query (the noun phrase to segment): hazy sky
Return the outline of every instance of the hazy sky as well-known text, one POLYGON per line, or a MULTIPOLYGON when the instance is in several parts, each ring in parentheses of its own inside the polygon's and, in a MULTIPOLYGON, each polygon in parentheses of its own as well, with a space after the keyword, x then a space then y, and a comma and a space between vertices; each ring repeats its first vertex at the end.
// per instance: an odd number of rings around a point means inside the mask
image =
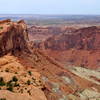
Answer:
POLYGON ((0 14, 100 14, 100 0, 0 0, 0 14))

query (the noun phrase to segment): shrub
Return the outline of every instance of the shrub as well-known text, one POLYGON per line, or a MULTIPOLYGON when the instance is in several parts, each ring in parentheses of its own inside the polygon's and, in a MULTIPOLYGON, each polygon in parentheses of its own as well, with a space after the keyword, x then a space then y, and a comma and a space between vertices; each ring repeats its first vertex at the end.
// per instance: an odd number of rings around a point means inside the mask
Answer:
POLYGON ((3 77, 0 77, 0 86, 4 86, 5 84, 3 77))
POLYGON ((21 86, 19 84, 15 82, 14 87, 16 87, 21 86))
POLYGON ((13 76, 12 81, 17 82, 18 80, 16 76, 13 76))
POLYGON ((31 70, 30 72, 29 70, 28 73, 31 77, 32 73, 31 70))
POLYGON ((1 29, 3 29, 2 25, 0 28, 1 29))
POLYGON ((10 82, 7 82, 7 90, 11 91, 12 93, 13 89, 13 85, 12 81, 8 81, 10 82))
POLYGON ((28 92, 30 96, 31 94, 31 93, 28 89, 27 94, 28 92))
POLYGON ((6 98, 0 98, 0 100, 6 100, 6 98))
POLYGON ((23 89, 21 89, 20 92, 23 93, 23 89))
POLYGON ((11 79, 11 81, 7 82, 6 86, 7 84, 7 87, 13 86, 12 81, 11 79))
POLYGON ((15 74, 18 74, 16 71, 15 74))
POLYGON ((31 83, 30 79, 29 81, 28 79, 27 84, 30 85, 31 83))
POLYGON ((12 92, 13 92, 13 86, 10 86, 6 89, 8 90, 12 92))
POLYGON ((5 72, 9 72, 9 69, 7 68, 6 67, 5 72))

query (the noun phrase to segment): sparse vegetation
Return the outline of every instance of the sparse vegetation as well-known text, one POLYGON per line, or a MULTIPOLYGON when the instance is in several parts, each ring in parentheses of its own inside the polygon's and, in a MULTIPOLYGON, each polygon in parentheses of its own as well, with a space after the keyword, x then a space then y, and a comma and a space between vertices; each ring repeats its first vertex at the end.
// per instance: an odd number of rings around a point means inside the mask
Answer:
POLYGON ((20 84, 16 82, 15 81, 14 87, 16 87, 20 86, 20 84))
POLYGON ((15 74, 18 74, 16 71, 15 74))
POLYGON ((11 91, 12 92, 13 91, 13 87, 12 80, 8 82, 7 83, 7 90, 11 91))
POLYGON ((7 85, 7 87, 14 85, 12 84, 12 80, 10 81, 8 81, 6 85, 7 85))
POLYGON ((12 92, 13 92, 13 88, 21 85, 18 84, 20 83, 17 83, 18 80, 16 76, 14 76, 11 78, 13 79, 8 82, 7 82, 6 86, 7 84, 7 90, 11 91, 12 92))
MULTIPOLYGON (((0 77, 0 86, 6 86, 7 88, 6 89, 10 91, 13 91, 13 87, 16 87, 20 85, 17 83, 18 79, 14 76, 12 79, 13 80, 11 80, 6 83, 3 78, 4 77, 0 77)), ((0 90, 2 89, 1 87, 0 90)))
POLYGON ((6 98, 0 98, 0 100, 6 100, 6 98))
POLYGON ((1 29, 3 29, 2 25, 0 28, 1 29))
POLYGON ((31 77, 32 73, 31 70, 30 72, 29 70, 28 73, 31 77))
POLYGON ((28 79, 27 84, 30 85, 31 83, 30 79, 29 81, 28 79))
POLYGON ((9 72, 9 69, 7 68, 6 67, 5 72, 9 72))
POLYGON ((20 92, 23 93, 23 89, 21 89, 20 92))
POLYGON ((12 81, 17 82, 18 80, 16 76, 13 76, 12 81))
POLYGON ((3 77, 0 77, 0 86, 4 86, 5 84, 3 77))
POLYGON ((13 92, 13 86, 10 86, 6 89, 8 90, 12 92, 13 92))
POLYGON ((27 94, 28 92, 30 96, 31 94, 30 89, 29 91, 28 89, 27 94))

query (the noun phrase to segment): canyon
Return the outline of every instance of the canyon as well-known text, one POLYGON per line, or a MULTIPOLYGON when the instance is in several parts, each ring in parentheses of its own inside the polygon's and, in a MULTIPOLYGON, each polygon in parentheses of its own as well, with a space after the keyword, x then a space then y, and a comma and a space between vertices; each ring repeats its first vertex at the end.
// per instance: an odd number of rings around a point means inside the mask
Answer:
MULTIPOLYGON (((94 53, 96 59, 96 53, 98 57, 98 64, 99 62, 99 37, 99 28, 95 27, 86 28, 78 29, 71 28, 67 30, 66 28, 60 28, 64 31, 54 31, 59 28, 56 28, 50 29, 51 33, 49 33, 49 30, 44 28, 31 27, 33 29, 27 28, 27 26, 23 20, 16 22, 14 22, 8 19, 9 20, 6 20, 0 21, 0 99, 7 100, 61 100, 99 100, 100 98, 100 71, 97 66, 95 70, 84 67, 80 66, 78 68, 77 63, 75 65, 73 62, 75 61, 70 61, 72 64, 65 65, 62 61, 64 56, 63 55, 61 59, 59 54, 63 53, 65 57, 71 57, 71 53, 72 55, 72 59, 74 54, 77 57, 82 55, 86 56, 85 53, 89 52, 89 56, 94 53), (38 35, 38 37, 40 33, 44 37, 39 36, 41 37, 34 38, 34 35, 38 35), (74 35, 71 33, 75 32, 75 34, 74 35), (62 51, 67 52, 69 53, 64 53, 62 51), (60 59, 58 61, 56 57, 60 59), (39 41, 39 42, 36 42, 36 40, 39 41), (33 40, 36 39, 35 41, 33 40), (89 44, 90 46, 87 45, 89 44), (67 48, 68 50, 65 49, 67 48)), ((82 58, 81 57, 78 59, 80 60, 82 58)), ((94 61, 94 57, 93 60, 91 61, 94 61)), ((73 59, 76 60, 76 58, 73 59)))
POLYGON ((42 50, 50 56, 54 58, 56 61, 60 62, 66 66, 71 64, 72 65, 80 66, 88 68, 95 69, 100 67, 99 63, 100 49, 100 39, 99 41, 100 35, 100 27, 98 26, 93 26, 89 27, 85 27, 79 28, 80 27, 75 28, 75 27, 70 28, 72 27, 65 28, 65 30, 61 33, 59 35, 59 33, 55 35, 54 33, 51 37, 48 37, 45 41, 35 42, 33 41, 31 44, 33 47, 42 49, 42 50))

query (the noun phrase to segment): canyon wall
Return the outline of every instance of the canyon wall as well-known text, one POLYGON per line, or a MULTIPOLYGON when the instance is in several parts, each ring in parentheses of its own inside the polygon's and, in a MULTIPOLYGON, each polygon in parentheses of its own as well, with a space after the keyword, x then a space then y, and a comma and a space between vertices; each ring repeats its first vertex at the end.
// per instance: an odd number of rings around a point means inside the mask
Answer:
POLYGON ((44 45, 46 49, 61 50, 68 50, 73 48, 75 49, 82 50, 80 49, 84 50, 82 49, 87 50, 100 50, 100 38, 99 40, 100 36, 100 28, 93 26, 94 27, 90 27, 78 29, 69 34, 64 33, 64 34, 57 35, 49 38, 45 41, 44 45))

